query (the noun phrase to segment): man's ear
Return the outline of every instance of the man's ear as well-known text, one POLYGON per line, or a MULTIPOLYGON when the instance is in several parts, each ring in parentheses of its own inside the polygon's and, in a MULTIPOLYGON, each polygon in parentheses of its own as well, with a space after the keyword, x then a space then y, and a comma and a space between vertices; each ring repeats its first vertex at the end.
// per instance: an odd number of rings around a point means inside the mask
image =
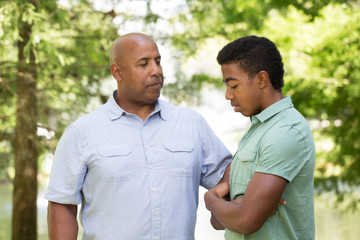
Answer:
POLYGON ((260 89, 264 89, 269 83, 270 85, 270 81, 268 73, 265 71, 260 71, 256 76, 258 85, 260 89))
POLYGON ((113 76, 116 80, 116 81, 121 82, 122 80, 122 74, 121 67, 117 64, 115 63, 111 65, 111 72, 113 76))

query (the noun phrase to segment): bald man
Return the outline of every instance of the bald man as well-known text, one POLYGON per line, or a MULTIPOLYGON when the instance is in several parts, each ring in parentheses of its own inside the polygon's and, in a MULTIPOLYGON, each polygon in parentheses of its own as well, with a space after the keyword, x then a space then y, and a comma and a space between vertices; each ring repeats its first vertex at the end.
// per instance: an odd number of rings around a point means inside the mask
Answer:
POLYGON ((122 36, 115 40, 110 50, 110 66, 112 75, 117 82, 117 89, 105 104, 89 114, 81 117, 70 125, 63 134, 56 149, 49 185, 45 198, 49 200, 48 213, 48 221, 49 239, 77 239, 78 231, 77 216, 79 203, 81 206, 81 221, 83 229, 83 239, 105 239, 144 240, 157 239, 192 240, 194 237, 199 185, 209 189, 215 186, 221 180, 228 181, 228 165, 232 156, 200 115, 192 110, 172 105, 159 98, 164 79, 161 64, 161 57, 156 44, 150 37, 139 33, 133 33, 122 36))

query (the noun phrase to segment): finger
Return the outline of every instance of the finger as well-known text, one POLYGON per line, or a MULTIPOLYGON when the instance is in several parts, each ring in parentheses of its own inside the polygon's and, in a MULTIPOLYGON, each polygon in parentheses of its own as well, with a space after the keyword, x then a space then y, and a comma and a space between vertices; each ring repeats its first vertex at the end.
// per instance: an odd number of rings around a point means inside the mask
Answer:
POLYGON ((270 216, 274 216, 275 215, 277 211, 274 209, 270 216))

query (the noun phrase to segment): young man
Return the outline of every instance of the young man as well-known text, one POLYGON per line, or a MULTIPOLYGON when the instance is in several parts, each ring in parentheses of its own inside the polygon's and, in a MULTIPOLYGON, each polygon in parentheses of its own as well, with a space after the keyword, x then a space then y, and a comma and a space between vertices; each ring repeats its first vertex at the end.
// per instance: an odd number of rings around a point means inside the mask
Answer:
POLYGON ((252 125, 239 142, 238 149, 233 158, 230 173, 230 192, 228 183, 221 184, 207 192, 205 196, 206 207, 212 212, 212 223, 215 228, 226 227, 225 240, 254 239, 266 240, 314 239, 315 235, 313 192, 313 178, 315 163, 315 148, 311 131, 305 119, 294 107, 289 97, 284 97, 282 93, 284 69, 281 56, 274 43, 264 37, 248 36, 236 40, 225 46, 219 53, 217 59, 221 67, 224 82, 226 86, 226 99, 230 100, 235 112, 239 112, 245 116, 250 117, 252 125), (287 205, 280 205, 275 215, 270 215, 281 199, 285 199, 287 205), (231 201, 226 201, 225 197, 229 191, 231 201))
POLYGON ((117 89, 105 105, 73 122, 64 133, 57 147, 52 172, 46 197, 49 201, 48 216, 48 226, 50 240, 60 239, 75 240, 78 234, 77 215, 77 205, 81 203, 81 221, 83 228, 83 239, 110 239, 139 240, 159 239, 190 240, 194 238, 199 185, 212 189, 221 179, 232 156, 200 115, 189 109, 174 106, 159 99, 164 77, 160 63, 161 59, 156 43, 149 37, 143 34, 136 33, 122 36, 113 43, 110 52, 111 73, 117 82, 117 89))

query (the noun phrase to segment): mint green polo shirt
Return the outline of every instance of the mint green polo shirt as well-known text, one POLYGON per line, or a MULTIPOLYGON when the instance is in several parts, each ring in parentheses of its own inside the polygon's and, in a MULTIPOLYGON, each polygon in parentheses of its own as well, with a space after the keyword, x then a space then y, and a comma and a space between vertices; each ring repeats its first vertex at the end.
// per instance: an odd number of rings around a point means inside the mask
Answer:
POLYGON ((238 149, 233 158, 230 173, 230 196, 232 200, 243 196, 250 180, 254 173, 258 172, 280 176, 288 181, 282 197, 288 203, 279 207, 276 215, 269 217, 261 229, 252 234, 246 235, 234 232, 226 229, 225 234, 225 240, 237 240, 241 239, 250 240, 256 239, 267 240, 289 240, 296 239, 309 240, 315 238, 314 204, 313 199, 313 180, 315 164, 315 147, 311 131, 306 120, 294 107, 290 97, 286 97, 270 106, 257 115, 251 118, 252 125, 239 142, 238 149))

